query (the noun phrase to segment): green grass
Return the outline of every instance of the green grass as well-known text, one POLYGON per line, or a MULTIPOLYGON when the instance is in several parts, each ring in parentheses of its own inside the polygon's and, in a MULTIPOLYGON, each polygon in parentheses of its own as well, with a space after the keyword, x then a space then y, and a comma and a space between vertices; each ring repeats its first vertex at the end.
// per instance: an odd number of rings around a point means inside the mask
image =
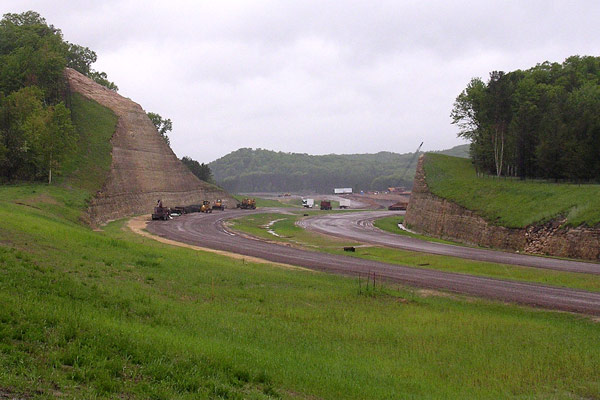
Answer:
POLYGON ((420 234, 410 232, 400 229, 397 225, 404 222, 404 215, 399 215, 397 216, 391 216, 378 219, 373 222, 374 226, 385 231, 392 233, 415 238, 432 242, 448 244, 459 245, 465 245, 458 243, 449 241, 420 234))
POLYGON ((446 156, 439 154, 427 153, 424 165, 427 183, 432 193, 452 201, 479 214, 491 223, 512 228, 520 228, 533 224, 545 222, 560 216, 566 216, 569 225, 576 226, 582 225, 595 226, 600 223, 600 185, 584 185, 552 183, 528 180, 524 181, 509 178, 477 177, 470 160, 446 156))
MULTIPOLYGON (((495 278, 536 283, 592 291, 596 292, 600 291, 600 276, 594 275, 549 270, 527 267, 468 260, 459 258, 374 246, 366 246, 357 247, 360 243, 306 231, 295 224, 301 216, 272 213, 250 215, 231 221, 232 228, 272 241, 287 242, 314 250, 335 254, 348 255, 349 253, 343 251, 344 246, 356 246, 356 251, 350 256, 418 268, 423 268, 495 278), (272 221, 277 221, 269 228, 280 236, 269 233, 266 225, 272 221)), ((385 218, 384 225, 391 225, 391 219, 400 217, 385 218)), ((420 235, 413 235, 420 239, 420 235)), ((312 215, 319 213, 313 211, 312 215)))
MULTIPOLYGON (((391 286, 360 293, 355 279, 253 263, 161 244, 123 230, 123 221, 111 224, 99 233, 36 208, 14 204, 1 188, 0 217, 5 222, 0 233, 0 387, 15 394, 45 398, 231 398, 383 399, 394 398, 591 398, 600 396, 598 373, 600 369, 600 325, 582 317, 561 313, 546 312, 470 299, 423 296, 410 290, 391 286)), ((21 194, 21 202, 32 202, 38 193, 21 194)), ((56 207, 75 207, 75 199, 70 206, 63 202, 56 207)), ((69 199, 70 192, 56 198, 69 199)))
POLYGON ((110 140, 115 130, 117 122, 117 117, 112 111, 91 100, 85 98, 77 93, 73 93, 71 99, 72 118, 79 138, 76 154, 64 165, 63 175, 67 176, 66 183, 88 191, 94 193, 101 188, 109 172, 112 159, 110 140))

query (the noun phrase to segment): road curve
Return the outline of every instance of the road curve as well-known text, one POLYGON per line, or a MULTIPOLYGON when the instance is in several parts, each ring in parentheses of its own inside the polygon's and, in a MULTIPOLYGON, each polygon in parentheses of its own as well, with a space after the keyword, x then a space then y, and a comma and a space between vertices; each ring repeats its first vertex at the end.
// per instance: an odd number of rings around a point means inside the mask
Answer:
POLYGON ((251 213, 274 211, 283 211, 278 209, 273 210, 263 209, 259 211, 230 210, 211 214, 189 214, 170 221, 152 221, 148 223, 147 230, 154 234, 184 243, 256 257, 275 262, 296 265, 316 270, 352 276, 374 274, 380 279, 417 287, 443 290, 521 304, 551 309, 596 315, 600 315, 600 293, 591 292, 520 282, 510 281, 394 265, 385 263, 345 256, 313 252, 279 244, 269 243, 239 235, 225 228, 223 222, 228 219, 251 213))
POLYGON ((437 243, 386 232, 374 227, 373 221, 380 218, 400 214, 396 211, 367 211, 364 212, 326 214, 301 220, 298 225, 308 230, 368 243, 406 250, 422 252, 433 254, 458 257, 473 260, 549 269, 553 270, 594 274, 600 275, 600 264, 535 256, 477 248, 437 243))

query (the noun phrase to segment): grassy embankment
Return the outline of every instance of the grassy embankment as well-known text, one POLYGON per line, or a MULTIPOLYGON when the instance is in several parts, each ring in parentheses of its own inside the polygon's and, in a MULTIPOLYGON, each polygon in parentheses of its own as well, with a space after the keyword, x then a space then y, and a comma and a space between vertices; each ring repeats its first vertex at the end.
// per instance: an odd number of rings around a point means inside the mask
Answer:
POLYGON ((575 226, 581 225, 594 226, 600 223, 600 185, 560 184, 529 180, 523 181, 516 179, 487 177, 477 177, 474 169, 469 160, 437 154, 427 153, 424 167, 428 186, 433 194, 447 199, 478 213, 485 219, 495 224, 513 228, 521 228, 531 224, 548 221, 560 216, 566 217, 569 224, 575 226))
MULTIPOLYGON (((423 268, 519 281, 523 281, 593 291, 600 291, 600 276, 594 275, 547 270, 518 266, 469 260, 458 258, 373 246, 357 247, 355 252, 351 256, 419 268, 423 268)), ((295 225, 301 214, 294 215, 276 214, 255 214, 231 221, 232 228, 273 241, 287 242, 311 249, 336 254, 349 255, 343 251, 343 246, 357 246, 359 243, 308 232, 295 225), (273 221, 276 221, 267 229, 266 225, 273 221), (269 233, 268 229, 274 231, 278 236, 269 233)))
POLYGON ((24 185, 0 187, 0 393, 27 398, 112 398, 169 399, 174 398, 253 399, 270 398, 377 399, 400 398, 591 398, 600 396, 600 325, 587 318, 563 313, 545 312, 458 297, 426 297, 406 289, 379 288, 359 291, 356 281, 347 278, 253 263, 166 245, 130 233, 119 220, 98 233, 77 222, 89 191, 66 186, 24 185))

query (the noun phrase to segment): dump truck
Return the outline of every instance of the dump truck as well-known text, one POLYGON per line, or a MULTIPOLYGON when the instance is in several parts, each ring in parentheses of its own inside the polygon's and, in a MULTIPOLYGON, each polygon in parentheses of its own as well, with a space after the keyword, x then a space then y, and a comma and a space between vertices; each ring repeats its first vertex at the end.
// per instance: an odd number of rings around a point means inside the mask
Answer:
POLYGON ((308 198, 306 199, 302 199, 302 206, 305 208, 313 208, 314 206, 314 199, 308 198))
POLYGON ((202 205, 200 211, 206 213, 212 213, 212 208, 209 200, 204 200, 202 205))
POLYGON ((237 207, 243 209, 256 209, 256 203, 255 199, 252 199, 246 198, 242 200, 242 203, 238 204, 237 207))
POLYGON ((213 210, 218 209, 222 211, 226 210, 225 209, 225 206, 222 200, 221 199, 217 199, 213 205, 212 204, 212 208, 213 210))
POLYGON ((320 209, 323 210, 332 210, 331 201, 326 200, 322 200, 320 204, 320 209))
POLYGON ((152 220, 168 220, 170 217, 170 212, 171 212, 169 208, 164 206, 161 200, 158 200, 156 207, 155 206, 154 211, 152 214, 152 220))

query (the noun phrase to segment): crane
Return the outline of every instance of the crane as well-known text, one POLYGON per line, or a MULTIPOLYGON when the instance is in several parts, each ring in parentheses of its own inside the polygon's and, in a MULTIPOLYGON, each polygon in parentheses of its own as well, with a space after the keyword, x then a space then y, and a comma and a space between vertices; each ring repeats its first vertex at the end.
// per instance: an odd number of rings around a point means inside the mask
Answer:
POLYGON ((414 162, 417 158, 420 150, 424 142, 420 142, 422 143, 419 145, 412 158, 406 167, 403 174, 402 173, 401 181, 403 182, 406 175, 408 171, 414 162))

